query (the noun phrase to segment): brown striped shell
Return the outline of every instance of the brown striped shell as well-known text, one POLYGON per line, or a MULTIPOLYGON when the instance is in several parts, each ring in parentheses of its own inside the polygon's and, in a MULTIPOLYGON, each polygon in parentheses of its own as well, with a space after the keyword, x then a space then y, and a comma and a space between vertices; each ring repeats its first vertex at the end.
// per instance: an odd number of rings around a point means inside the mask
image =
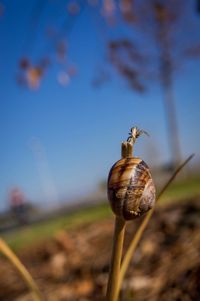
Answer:
POLYGON ((110 202, 113 212, 118 216, 122 217, 126 220, 130 220, 134 218, 143 214, 153 207, 155 202, 155 187, 150 173, 149 168, 145 162, 139 158, 130 158, 122 159, 116 162, 111 169, 109 174, 107 186, 108 198, 110 202))

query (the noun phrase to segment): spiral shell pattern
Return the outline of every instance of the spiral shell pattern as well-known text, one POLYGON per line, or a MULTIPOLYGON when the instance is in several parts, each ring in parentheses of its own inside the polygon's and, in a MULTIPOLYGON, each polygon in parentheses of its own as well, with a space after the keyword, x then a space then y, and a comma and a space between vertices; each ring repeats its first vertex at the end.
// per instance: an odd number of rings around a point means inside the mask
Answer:
POLYGON ((154 206, 155 200, 155 187, 150 173, 149 168, 145 162, 139 158, 126 158, 118 161, 114 164, 109 173, 107 186, 108 198, 110 202, 113 212, 118 216, 122 217, 126 220, 130 220, 140 216, 145 213, 154 206))

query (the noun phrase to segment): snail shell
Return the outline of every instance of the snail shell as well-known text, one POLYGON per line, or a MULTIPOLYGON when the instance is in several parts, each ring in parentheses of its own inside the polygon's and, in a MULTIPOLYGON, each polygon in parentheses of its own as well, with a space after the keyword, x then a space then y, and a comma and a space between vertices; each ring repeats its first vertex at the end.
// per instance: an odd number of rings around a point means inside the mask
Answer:
POLYGON ((145 162, 139 158, 130 158, 122 159, 116 162, 111 169, 108 178, 107 188, 108 196, 113 212, 118 216, 123 218, 126 220, 130 220, 142 215, 154 206, 155 200, 155 187, 150 173, 149 168, 145 162))

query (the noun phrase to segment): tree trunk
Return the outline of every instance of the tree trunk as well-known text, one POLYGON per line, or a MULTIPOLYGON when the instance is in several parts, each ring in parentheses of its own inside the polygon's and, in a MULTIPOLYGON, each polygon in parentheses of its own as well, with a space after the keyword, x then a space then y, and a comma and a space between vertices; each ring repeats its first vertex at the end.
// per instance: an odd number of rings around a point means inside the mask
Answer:
POLYGON ((174 169, 180 164, 181 158, 181 151, 179 138, 177 122, 176 113, 175 102, 172 85, 167 85, 163 83, 164 102, 164 106, 166 119, 167 128, 168 136, 168 142, 170 151, 171 163, 173 169, 174 169))

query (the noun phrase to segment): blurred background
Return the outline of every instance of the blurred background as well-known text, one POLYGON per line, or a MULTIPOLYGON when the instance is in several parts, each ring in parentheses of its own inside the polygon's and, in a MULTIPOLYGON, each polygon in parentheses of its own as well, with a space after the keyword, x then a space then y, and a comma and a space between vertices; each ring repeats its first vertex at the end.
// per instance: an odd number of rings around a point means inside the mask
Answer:
MULTIPOLYGON (((121 300, 141 300, 197 300, 199 295, 198 280, 200 275, 199 236, 200 158, 199 154, 200 142, 200 98, 199 94, 200 76, 200 1, 196 0, 148 0, 59 0, 22 0, 14 1, 0 0, 0 32, 1 40, 0 65, 1 98, 0 105, 1 144, 0 153, 0 234, 19 256, 35 277, 48 300, 103 300, 109 263, 113 222, 112 215, 106 200, 106 180, 110 168, 120 157, 121 142, 127 139, 130 128, 136 126, 148 132, 149 136, 142 136, 136 143, 134 155, 142 158, 150 166, 158 191, 179 164, 191 153, 196 153, 194 158, 164 195, 155 218, 143 239, 123 287, 121 300), (169 268, 174 270, 173 275, 168 275, 169 268), (177 266, 170 265, 175 258, 177 266)), ((0 285, 0 300, 31 300, 26 287, 10 264, 2 256, 0 268, 5 276, 0 285)), ((127 244, 140 221, 129 225, 127 244)))

